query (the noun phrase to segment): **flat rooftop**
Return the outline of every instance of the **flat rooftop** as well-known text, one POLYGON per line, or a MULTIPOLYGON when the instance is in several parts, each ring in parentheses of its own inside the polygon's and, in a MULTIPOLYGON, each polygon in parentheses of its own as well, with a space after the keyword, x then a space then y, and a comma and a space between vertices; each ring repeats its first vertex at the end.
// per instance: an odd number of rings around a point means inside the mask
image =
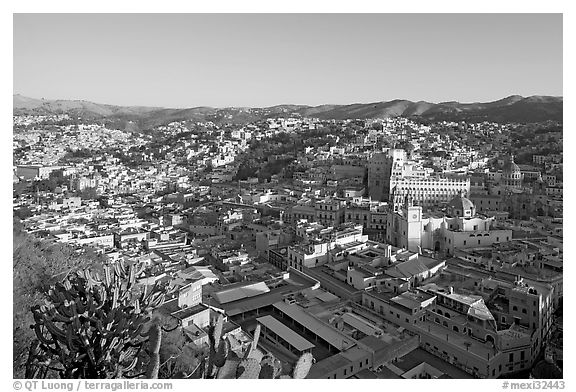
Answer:
POLYGON ((191 307, 184 308, 173 313, 171 315, 175 317, 182 320, 192 316, 200 312, 208 309, 209 308, 201 303, 191 307))
POLYGON ((397 367, 405 371, 406 372, 423 363, 427 363, 450 377, 454 379, 468 379, 473 378, 473 376, 445 361, 418 347, 417 349, 398 359, 394 364, 397 367))
POLYGON ((282 323, 270 315, 267 315, 262 317, 257 318, 257 321, 268 329, 274 332, 288 343, 299 351, 303 351, 314 348, 316 346, 310 342, 282 323))
POLYGON ((341 354, 337 354, 331 356, 316 363, 312 366, 308 375, 306 378, 311 379, 315 379, 324 378, 336 372, 340 369, 344 367, 348 367, 352 362, 341 354))
POLYGON ((266 293, 271 292, 265 282, 255 282, 257 283, 245 284, 239 287, 235 287, 222 290, 214 293, 213 296, 217 299, 220 304, 224 304, 242 299, 248 298, 260 295, 266 293))
POLYGON ((288 278, 283 280, 285 284, 279 286, 271 289, 267 292, 256 295, 251 297, 243 298, 222 304, 218 302, 212 293, 212 298, 204 296, 203 299, 204 303, 208 304, 217 308, 223 309, 228 316, 233 316, 265 307, 281 301, 287 294, 300 291, 314 286, 317 282, 299 274, 291 272, 288 278))
POLYGON ((307 329, 323 339, 335 348, 339 350, 345 350, 354 345, 356 341, 339 331, 331 327, 302 309, 297 305, 290 305, 282 301, 281 301, 274 304, 273 306, 281 312, 303 326, 307 329))

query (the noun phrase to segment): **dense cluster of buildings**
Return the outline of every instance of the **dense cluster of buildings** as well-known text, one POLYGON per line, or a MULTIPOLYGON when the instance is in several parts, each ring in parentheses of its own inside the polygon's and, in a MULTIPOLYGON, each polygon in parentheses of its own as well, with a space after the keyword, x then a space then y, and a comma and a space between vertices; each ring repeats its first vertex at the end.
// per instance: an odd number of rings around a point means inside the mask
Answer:
POLYGON ((247 351, 257 324, 261 326, 260 351, 271 353, 289 367, 302 353, 311 352, 316 359, 308 378, 486 378, 528 376, 537 369, 561 367, 563 272, 562 181, 556 174, 562 157, 533 155, 532 165, 519 165, 504 141, 515 125, 448 123, 421 125, 402 118, 368 121, 330 121, 296 118, 279 118, 242 126, 174 123, 158 127, 154 138, 89 124, 61 126, 62 133, 30 128, 35 119, 15 117, 15 129, 26 124, 26 129, 15 133, 14 189, 14 209, 28 232, 81 249, 92 248, 112 262, 142 263, 147 267, 138 279, 140 284, 164 283, 172 287, 171 296, 158 311, 179 321, 189 344, 199 348, 208 344, 208 327, 220 313, 226 316, 224 333, 236 353, 247 351), (270 150, 265 162, 288 161, 283 169, 264 181, 255 175, 242 180, 236 177, 243 160, 251 159, 252 148, 279 134, 302 140, 297 149, 270 150), (307 133, 338 126, 343 136, 328 133, 325 146, 306 138, 307 133), (93 153, 80 160, 70 158, 69 144, 93 153), (39 185, 53 180, 53 188, 39 185), (141 165, 129 164, 137 156, 141 165))

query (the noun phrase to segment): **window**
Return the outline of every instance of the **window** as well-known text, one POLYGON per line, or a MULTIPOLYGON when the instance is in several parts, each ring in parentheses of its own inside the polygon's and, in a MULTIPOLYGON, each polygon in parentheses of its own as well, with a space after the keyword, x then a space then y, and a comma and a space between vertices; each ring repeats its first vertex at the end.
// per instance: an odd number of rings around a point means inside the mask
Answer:
POLYGON ((463 243, 463 245, 466 245, 466 240, 464 240, 463 243))
POLYGON ((513 362, 514 360, 514 353, 510 353, 509 356, 509 362, 513 362))

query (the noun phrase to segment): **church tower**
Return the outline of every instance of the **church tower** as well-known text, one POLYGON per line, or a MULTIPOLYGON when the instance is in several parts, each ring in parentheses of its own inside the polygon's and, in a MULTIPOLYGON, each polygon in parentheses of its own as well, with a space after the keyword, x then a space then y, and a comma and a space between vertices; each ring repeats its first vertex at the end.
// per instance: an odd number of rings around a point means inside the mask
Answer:
POLYGON ((540 172, 537 179, 534 183, 533 186, 533 194, 538 195, 545 195, 546 193, 546 184, 543 180, 540 172))
POLYGON ((404 205, 402 211, 403 218, 402 233, 401 232, 403 246, 409 250, 415 252, 420 252, 421 248, 422 234, 422 207, 414 205, 413 198, 409 190, 405 197, 404 205))

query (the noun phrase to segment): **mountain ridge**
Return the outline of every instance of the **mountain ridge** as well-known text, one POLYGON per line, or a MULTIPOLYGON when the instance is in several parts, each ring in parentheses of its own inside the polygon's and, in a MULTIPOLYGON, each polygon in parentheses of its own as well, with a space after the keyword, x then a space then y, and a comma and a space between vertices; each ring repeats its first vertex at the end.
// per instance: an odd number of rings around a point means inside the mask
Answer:
POLYGON ((462 103, 455 101, 436 103, 421 101, 414 102, 404 99, 366 103, 311 105, 284 104, 261 108, 239 107, 231 107, 217 108, 205 106, 186 108, 172 108, 137 106, 125 106, 101 104, 83 100, 51 100, 31 98, 18 94, 13 94, 13 115, 26 114, 65 114, 89 119, 99 118, 122 121, 137 122, 140 128, 149 128, 175 121, 189 120, 203 122, 211 121, 217 123, 244 123, 284 116, 294 116, 313 117, 325 120, 370 119, 398 117, 419 118, 431 121, 482 121, 505 122, 533 122, 549 120, 562 121, 563 111, 563 97, 535 95, 528 97, 513 95, 491 102, 462 103))

